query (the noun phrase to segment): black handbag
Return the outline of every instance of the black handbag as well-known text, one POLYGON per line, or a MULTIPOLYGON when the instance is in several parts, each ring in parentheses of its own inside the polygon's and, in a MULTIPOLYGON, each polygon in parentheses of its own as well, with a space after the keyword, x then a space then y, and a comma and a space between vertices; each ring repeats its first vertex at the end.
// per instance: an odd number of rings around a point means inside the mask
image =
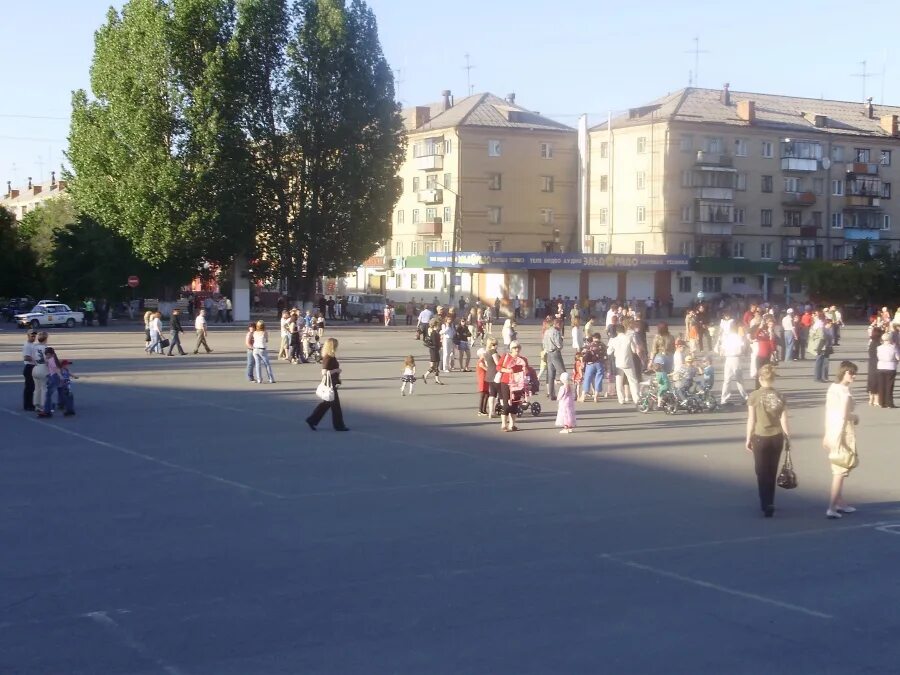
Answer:
POLYGON ((793 489, 799 486, 796 474, 794 470, 790 450, 790 442, 785 440, 785 456, 784 461, 776 482, 778 486, 784 489, 793 489))
POLYGON ((162 339, 159 344, 162 349, 168 348, 170 345, 170 340, 168 339, 162 339))

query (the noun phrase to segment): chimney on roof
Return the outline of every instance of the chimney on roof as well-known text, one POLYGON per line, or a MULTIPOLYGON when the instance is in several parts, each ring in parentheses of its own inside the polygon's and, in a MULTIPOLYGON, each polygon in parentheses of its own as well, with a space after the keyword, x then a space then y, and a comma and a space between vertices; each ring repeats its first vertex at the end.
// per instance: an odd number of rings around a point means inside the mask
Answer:
POLYGON ((51 179, 50 188, 51 190, 56 188, 56 175, 55 177, 56 172, 55 171, 51 171, 51 179))
POLYGON ((58 188, 60 191, 65 190, 67 186, 67 182, 64 180, 59 180, 58 183, 58 188))
POLYGON ((416 106, 415 111, 415 116, 414 123, 416 129, 426 124, 430 121, 430 106, 416 106))
POLYGON ((39 184, 34 184, 32 190, 34 195, 41 193, 43 185, 39 184))
POLYGON ((865 111, 869 119, 874 119, 874 107, 872 102, 874 98, 868 97, 866 102, 865 111))
POLYGON ((880 118, 880 126, 884 131, 893 137, 897 137, 900 132, 900 127, 898 127, 898 115, 885 115, 880 118))
POLYGON ((722 90, 721 100, 724 105, 729 106, 731 105, 731 100, 729 88, 730 88, 730 84, 726 82, 723 86, 723 92, 722 90))
POLYGON ((28 184, 27 189, 32 189, 32 177, 28 177, 28 184))
POLYGON ((452 105, 451 100, 451 90, 444 90, 441 92, 443 99, 443 111, 449 110, 452 105))
POLYGON ((509 93, 507 96, 507 102, 511 105, 515 105, 516 99, 516 95, 513 91, 513 93, 509 93))
POLYGON ((746 100, 742 101, 738 101, 736 106, 738 118, 752 125, 755 123, 755 101, 751 100, 746 100))

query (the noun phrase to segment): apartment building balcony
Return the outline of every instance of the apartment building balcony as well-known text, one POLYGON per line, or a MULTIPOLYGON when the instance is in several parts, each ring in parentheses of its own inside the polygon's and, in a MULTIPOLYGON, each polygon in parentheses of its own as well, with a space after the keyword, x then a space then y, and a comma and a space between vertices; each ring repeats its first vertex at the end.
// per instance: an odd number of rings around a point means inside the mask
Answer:
POLYGON ((419 222, 417 225, 417 235, 425 237, 441 237, 443 233, 442 229, 443 221, 439 218, 437 218, 432 221, 419 222))
POLYGON ((699 199, 708 200, 712 200, 733 201, 734 197, 734 189, 730 187, 695 187, 695 197, 699 199))
POLYGON ((863 175, 869 175, 874 176, 879 174, 879 163, 867 163, 856 162, 852 163, 847 163, 846 168, 846 174, 863 175))
POLYGON ((697 234, 704 236, 725 237, 731 237, 733 233, 733 224, 730 222, 714 222, 702 221, 697 223, 697 234))
POLYGON ((713 153, 701 150, 697 152, 695 165, 699 168, 703 169, 720 170, 733 170, 733 156, 723 153, 713 153))
POLYGON ((694 246, 698 258, 709 258, 720 259, 731 258, 733 253, 731 236, 709 237, 705 236, 696 238, 694 246))
POLYGON ((868 209, 881 208, 880 196, 861 194, 846 194, 845 199, 845 208, 868 209))
POLYGON ((443 169, 443 155, 435 153, 415 157, 415 166, 417 170, 428 171, 438 171, 443 169))
POLYGON ((439 189, 428 189, 424 190, 420 190, 417 194, 417 200, 419 203, 430 204, 440 204, 443 200, 443 190, 439 189))
POLYGON ((790 207, 806 207, 814 205, 816 202, 816 196, 814 192, 785 192, 782 199, 782 205, 790 207))
POLYGON ((820 227, 816 225, 801 225, 799 229, 799 236, 806 238, 814 238, 819 236, 820 227))
POLYGON ((816 172, 819 168, 819 160, 811 158, 782 157, 781 162, 781 167, 782 171, 795 172, 816 172))

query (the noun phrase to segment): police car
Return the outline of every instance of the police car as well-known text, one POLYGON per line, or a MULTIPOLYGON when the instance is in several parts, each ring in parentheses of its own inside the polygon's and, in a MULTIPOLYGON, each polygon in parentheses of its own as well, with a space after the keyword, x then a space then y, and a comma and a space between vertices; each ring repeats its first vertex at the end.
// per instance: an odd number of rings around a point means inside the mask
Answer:
POLYGON ((84 319, 83 312, 71 310, 68 305, 60 303, 53 304, 49 303, 43 303, 33 307, 30 312, 15 315, 14 319, 19 327, 36 329, 57 326, 73 327, 79 323, 83 323, 84 319))

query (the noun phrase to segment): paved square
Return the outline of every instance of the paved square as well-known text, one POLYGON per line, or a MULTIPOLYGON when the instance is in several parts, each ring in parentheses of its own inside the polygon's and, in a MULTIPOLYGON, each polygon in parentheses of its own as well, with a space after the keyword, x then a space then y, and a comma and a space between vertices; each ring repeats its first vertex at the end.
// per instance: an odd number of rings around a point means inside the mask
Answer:
MULTIPOLYGON (((21 366, 18 355, 24 333, 5 323, 0 331, 2 561, 0 565, 0 674, 155 673, 194 675, 442 673, 896 673, 900 667, 900 574, 899 412, 865 407, 864 375, 857 384, 861 465, 847 481, 847 498, 861 510, 836 523, 824 519, 830 473, 820 442, 826 386, 812 382, 812 362, 785 364, 778 385, 788 396, 799 490, 778 490, 774 520, 759 516, 751 457, 742 449, 745 413, 738 409, 703 415, 643 415, 610 401, 578 404, 578 432, 563 437, 554 430, 555 406, 540 394, 544 415, 521 418, 519 434, 501 434, 498 422, 476 417, 475 374, 452 373, 444 387, 418 382, 412 397, 399 396, 403 356, 415 354, 420 376, 427 368, 425 350, 406 327, 336 326, 345 383, 341 394, 350 434, 333 433, 327 417, 314 434, 302 422, 313 406, 319 368, 276 363, 274 385, 246 383, 242 328, 212 327, 210 355, 165 358, 144 355, 142 331, 131 328, 52 330, 49 344, 75 363, 78 416, 40 420, 21 411, 21 366)), ((865 330, 852 327, 833 359, 852 358, 865 370, 865 330)), ((537 327, 520 330, 527 357, 537 362, 537 327)))

